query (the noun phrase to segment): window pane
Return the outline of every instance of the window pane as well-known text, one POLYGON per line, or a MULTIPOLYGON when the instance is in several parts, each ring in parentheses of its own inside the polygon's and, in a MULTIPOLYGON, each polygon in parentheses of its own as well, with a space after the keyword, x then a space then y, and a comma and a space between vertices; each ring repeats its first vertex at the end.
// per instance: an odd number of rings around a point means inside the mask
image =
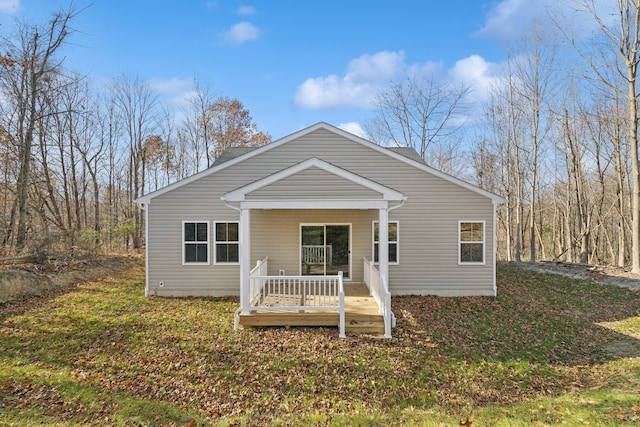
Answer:
POLYGON ((184 240, 187 241, 195 241, 196 231, 196 224, 194 223, 184 223, 184 240))
POLYGON ((216 244, 216 263, 235 263, 239 262, 239 244, 216 244))
POLYGON ((461 223, 460 226, 460 240, 463 241, 470 241, 472 232, 471 233, 472 224, 470 223, 461 223))
POLYGON ((460 223, 460 241, 468 241, 481 242, 484 240, 483 235, 484 235, 483 230, 484 223, 460 223))
POLYGON ((227 239, 227 230, 226 223, 217 223, 216 226, 216 241, 226 241, 227 239))
POLYGON ((379 225, 376 221, 373 226, 374 226, 374 241, 377 242, 379 241, 379 225))
POLYGON ((397 249, 398 247, 397 243, 390 243, 389 246, 389 262, 396 263, 398 259, 397 249))
POLYGON ((228 247, 228 261, 226 262, 239 262, 239 245, 237 244, 229 244, 228 247))
POLYGON ((473 223, 472 225, 471 238, 472 240, 477 242, 479 241, 483 241, 483 223, 473 223))
POLYGON ((462 243, 460 250, 461 251, 460 258, 461 262, 476 262, 480 263, 484 262, 483 256, 484 250, 483 251, 484 245, 481 243, 462 243))
POLYGON ((389 223, 388 226, 388 241, 391 242, 396 242, 398 241, 397 234, 397 223, 393 222, 395 223, 389 223))
POLYGON ((197 244, 197 262, 207 263, 208 261, 208 255, 207 251, 208 245, 204 244, 197 244))
POLYGON ((239 241, 239 235, 238 230, 239 226, 238 223, 229 223, 227 224, 228 232, 227 240, 236 242, 239 241))
POLYGON ((378 248, 378 243, 374 243, 374 262, 378 262, 379 261, 378 248))
POLYGON ((204 242, 208 241, 208 224, 206 223, 197 223, 196 226, 196 240, 200 242, 204 242))
POLYGON ((195 244, 185 244, 185 262, 196 262, 197 256, 197 245, 195 244))
POLYGON ((187 243, 185 246, 185 263, 208 263, 208 245, 206 244, 187 243))

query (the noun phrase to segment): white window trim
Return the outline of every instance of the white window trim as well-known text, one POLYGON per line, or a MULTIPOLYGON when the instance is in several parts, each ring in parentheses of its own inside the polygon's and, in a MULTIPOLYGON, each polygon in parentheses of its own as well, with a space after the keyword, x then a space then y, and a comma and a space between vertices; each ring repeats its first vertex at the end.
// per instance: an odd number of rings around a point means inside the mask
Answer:
POLYGON ((211 250, 210 252, 211 231, 210 222, 207 220, 182 220, 182 265, 197 265, 202 266, 211 264, 211 250), (186 262, 185 257, 185 247, 187 243, 194 243, 194 242, 185 242, 185 223, 207 223, 207 242, 196 242, 195 243, 202 244, 206 243, 207 247, 207 262, 186 262))
MULTIPOLYGON (((217 236, 217 224, 238 224, 238 231, 240 234, 240 225, 239 221, 235 220, 229 220, 227 221, 214 221, 213 225, 214 224, 212 232, 213 234, 213 261, 214 265, 240 265, 240 236, 238 236, 238 241, 236 242, 238 246, 238 262, 217 262, 217 243, 218 245, 217 236)), ((233 244, 233 241, 222 241, 219 243, 229 244, 233 244)))
MULTIPOLYGON (((396 230, 397 228, 396 237, 396 241, 388 241, 388 243, 396 243, 396 261, 394 262, 389 261, 387 265, 400 265, 400 243, 399 245, 400 230, 399 221, 388 221, 388 224, 396 224, 396 230)), ((376 241, 375 240, 375 224, 379 223, 378 219, 372 222, 371 233, 372 238, 371 255, 371 259, 375 266, 380 263, 375 261, 375 249, 374 251, 376 241)))
POLYGON ((469 265, 486 265, 486 221, 482 220, 458 220, 458 227, 457 231, 458 235, 458 265, 468 266, 469 265), (461 243, 482 243, 483 247, 483 261, 481 262, 461 261, 461 243), (461 239, 461 223, 479 223, 483 224, 482 241, 467 241, 463 242, 461 239))

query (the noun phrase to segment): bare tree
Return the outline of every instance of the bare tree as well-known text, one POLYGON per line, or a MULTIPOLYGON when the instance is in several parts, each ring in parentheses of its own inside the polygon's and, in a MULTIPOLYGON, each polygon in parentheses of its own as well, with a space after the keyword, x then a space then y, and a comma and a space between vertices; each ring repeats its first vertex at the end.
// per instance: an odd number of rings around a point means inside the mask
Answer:
POLYGON ((627 129, 629 142, 631 146, 632 220, 632 252, 631 256, 632 272, 640 274, 640 172, 638 162, 638 101, 637 84, 640 43, 640 0, 617 0, 615 4, 615 21, 610 19, 609 10, 603 11, 595 0, 574 0, 578 6, 596 23, 601 32, 604 41, 613 53, 614 51, 623 62, 620 68, 615 60, 609 67, 618 67, 618 71, 623 78, 625 85, 618 85, 616 80, 611 80, 603 70, 602 63, 596 59, 592 51, 593 41, 589 41, 588 47, 573 42, 577 52, 583 57, 593 73, 600 82, 625 98, 627 103, 627 129))
POLYGON ((127 139, 129 156, 128 175, 128 218, 132 221, 133 227, 132 243, 134 248, 140 248, 142 244, 144 225, 144 217, 133 201, 145 193, 146 173, 146 159, 144 155, 144 143, 147 137, 155 133, 157 122, 157 95, 153 93, 149 84, 134 76, 123 75, 113 81, 112 90, 116 110, 120 116, 124 130, 124 134, 127 139))
POLYGON ((42 119, 42 113, 39 108, 39 99, 48 86, 46 82, 63 72, 62 61, 56 60, 55 54, 65 42, 72 31, 69 23, 79 13, 71 7, 55 13, 46 25, 19 23, 17 41, 7 37, 4 41, 5 54, 0 53, 0 89, 10 104, 10 111, 2 127, 11 137, 18 147, 18 156, 19 170, 16 185, 16 204, 10 215, 10 226, 3 238, 5 244, 9 242, 11 232, 15 230, 15 244, 16 252, 21 252, 25 247, 27 239, 27 214, 32 162, 32 150, 38 121, 42 119))
POLYGON ((392 82, 388 88, 378 93, 376 97, 376 107, 373 119, 365 125, 366 132, 373 141, 384 145, 393 144, 399 146, 406 146, 414 148, 424 160, 429 160, 430 151, 432 146, 450 138, 460 129, 466 118, 467 106, 467 97, 470 91, 465 85, 437 79, 432 75, 428 77, 412 76, 401 82, 392 82))
POLYGON ((516 108, 520 108, 527 124, 527 143, 523 144, 523 149, 527 151, 530 159, 529 178, 529 251, 531 263, 536 261, 536 222, 537 216, 536 205, 540 164, 543 153, 545 141, 551 125, 549 102, 553 95, 554 85, 554 72, 555 50, 552 46, 546 45, 540 32, 535 24, 531 40, 525 41, 520 55, 513 62, 513 73, 518 84, 514 86, 517 92, 518 102, 516 108))

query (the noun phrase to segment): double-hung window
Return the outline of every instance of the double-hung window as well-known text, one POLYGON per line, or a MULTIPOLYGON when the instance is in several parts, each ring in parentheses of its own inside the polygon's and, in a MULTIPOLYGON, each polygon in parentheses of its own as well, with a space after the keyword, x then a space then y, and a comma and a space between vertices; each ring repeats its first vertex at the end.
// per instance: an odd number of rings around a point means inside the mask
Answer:
POLYGON ((215 222, 215 264, 239 264, 239 222, 215 222))
POLYGON ((205 221, 183 221, 183 264, 209 264, 209 232, 208 227, 209 223, 205 221))
MULTIPOLYGON (((391 264, 399 264, 399 244, 398 221, 388 221, 388 262, 391 264)), ((375 263, 379 262, 379 222, 374 220, 373 225, 373 259, 375 263)))
POLYGON ((485 221, 459 221, 459 264, 485 264, 485 221))

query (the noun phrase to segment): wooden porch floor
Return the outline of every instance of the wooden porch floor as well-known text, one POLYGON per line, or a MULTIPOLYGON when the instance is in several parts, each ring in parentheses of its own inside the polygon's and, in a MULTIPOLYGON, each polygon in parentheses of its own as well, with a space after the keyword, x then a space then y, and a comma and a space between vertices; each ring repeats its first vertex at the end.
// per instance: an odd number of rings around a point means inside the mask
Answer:
MULTIPOLYGON (((345 332, 378 333, 384 333, 384 317, 378 313, 378 306, 373 297, 369 295, 369 291, 363 283, 344 283, 345 297, 345 332)), ((309 311, 305 312, 295 311, 253 311, 249 314, 239 314, 239 325, 244 328, 251 327, 280 326, 339 326, 339 314, 334 311, 309 311)))

